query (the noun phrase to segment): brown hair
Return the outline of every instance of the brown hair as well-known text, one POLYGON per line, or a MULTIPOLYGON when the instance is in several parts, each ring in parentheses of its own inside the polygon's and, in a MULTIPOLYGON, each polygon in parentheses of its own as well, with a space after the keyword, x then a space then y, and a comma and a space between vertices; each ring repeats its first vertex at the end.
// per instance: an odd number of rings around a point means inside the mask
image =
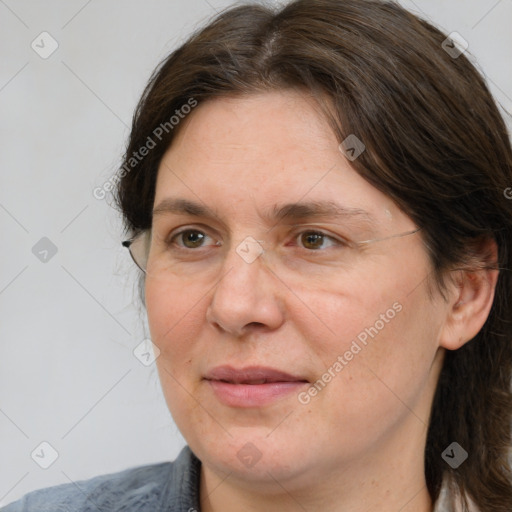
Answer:
POLYGON ((447 35, 392 2, 373 0, 296 0, 278 10, 256 5, 235 6, 223 12, 171 54, 153 74, 137 107, 123 165, 123 176, 119 181, 116 199, 123 214, 127 231, 133 234, 151 227, 157 169, 178 128, 169 127, 169 118, 192 98, 199 102, 225 95, 231 96, 298 86, 328 100, 333 128, 340 142, 353 133, 365 143, 366 150, 353 164, 354 169, 371 184, 389 196, 420 228, 432 262, 436 284, 441 292, 449 271, 482 259, 477 242, 490 237, 497 242, 499 274, 492 310, 481 332, 457 351, 447 351, 433 403, 425 452, 425 473, 430 496, 437 501, 443 479, 446 475, 466 508, 467 496, 484 512, 510 512, 512 508, 511 468, 508 459, 511 444, 512 404, 511 384, 512 368, 512 251, 512 201, 506 199, 504 191, 512 186, 512 151, 505 124, 482 77, 464 55, 452 56, 442 47, 447 35), (441 457, 442 452, 455 440, 470 454, 467 460, 454 470, 441 457), (129 158, 162 128, 155 148, 133 166, 129 158))

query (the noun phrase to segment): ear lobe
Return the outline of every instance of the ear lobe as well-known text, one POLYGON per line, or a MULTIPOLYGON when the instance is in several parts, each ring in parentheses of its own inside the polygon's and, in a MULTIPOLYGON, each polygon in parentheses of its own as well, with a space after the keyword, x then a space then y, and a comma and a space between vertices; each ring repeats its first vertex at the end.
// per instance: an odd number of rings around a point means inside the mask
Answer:
POLYGON ((456 350, 475 337, 482 328, 487 319, 493 303, 496 285, 499 273, 497 267, 497 246, 494 240, 488 238, 479 244, 479 253, 478 264, 475 266, 475 257, 471 263, 471 268, 462 269, 458 271, 458 276, 454 280, 450 297, 446 305, 446 319, 440 334, 439 344, 449 350, 456 350))

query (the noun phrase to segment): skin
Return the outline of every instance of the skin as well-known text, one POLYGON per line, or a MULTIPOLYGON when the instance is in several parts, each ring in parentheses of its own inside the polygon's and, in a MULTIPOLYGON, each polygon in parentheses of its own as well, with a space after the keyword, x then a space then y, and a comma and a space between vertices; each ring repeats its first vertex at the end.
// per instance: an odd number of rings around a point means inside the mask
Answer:
POLYGON ((459 348, 480 330, 491 308, 497 272, 459 273, 449 286, 446 302, 435 291, 433 301, 428 298, 426 278, 432 268, 420 232, 403 238, 393 238, 350 251, 328 242, 314 253, 293 236, 310 225, 334 236, 359 235, 359 240, 394 235, 417 227, 391 200, 360 177, 340 151, 336 139, 311 96, 295 89, 213 100, 199 105, 181 124, 179 133, 163 158, 157 177, 155 206, 168 197, 189 199, 216 209, 217 218, 164 214, 154 215, 152 256, 158 254, 158 241, 179 227, 190 226, 209 234, 200 257, 176 259, 164 275, 149 274, 146 279, 146 303, 152 340, 161 350, 157 365, 165 398, 173 418, 193 452, 202 460, 200 496, 202 512, 309 510, 365 512, 426 512, 434 509, 425 485, 423 454, 430 409, 445 350, 459 348), (300 403, 295 392, 265 406, 248 408, 231 407, 220 402, 203 376, 213 367, 226 363, 238 368, 253 365, 271 366, 314 382, 350 348, 352 341, 397 302, 402 308, 308 404, 300 403), (329 200, 366 211, 376 219, 371 229, 357 221, 343 223, 329 217, 278 223, 265 220, 263 214, 277 204, 306 200, 329 200), (261 241, 266 251, 249 265, 235 250, 247 235, 261 241), (248 442, 262 457, 251 468, 243 464, 236 454, 248 442))

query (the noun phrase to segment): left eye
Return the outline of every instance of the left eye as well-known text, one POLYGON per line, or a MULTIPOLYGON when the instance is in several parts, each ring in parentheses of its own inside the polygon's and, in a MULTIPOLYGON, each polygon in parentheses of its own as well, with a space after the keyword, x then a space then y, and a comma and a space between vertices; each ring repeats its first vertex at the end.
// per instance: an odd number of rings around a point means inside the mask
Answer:
POLYGON ((342 242, 322 232, 316 231, 305 231, 298 234, 295 238, 300 238, 302 246, 307 249, 316 250, 320 249, 325 248, 324 243, 326 240, 331 242, 331 245, 343 245, 342 242))

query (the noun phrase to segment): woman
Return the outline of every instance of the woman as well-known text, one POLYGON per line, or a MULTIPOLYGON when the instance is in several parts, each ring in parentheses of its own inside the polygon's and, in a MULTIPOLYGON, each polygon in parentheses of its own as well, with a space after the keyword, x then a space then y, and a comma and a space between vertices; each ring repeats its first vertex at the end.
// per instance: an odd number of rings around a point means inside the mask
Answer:
POLYGON ((408 511, 421 512, 463 510, 512 511, 510 451, 512 348, 511 260, 512 204, 506 197, 512 182, 512 153, 507 131, 486 85, 455 42, 395 4, 373 0, 297 0, 277 11, 254 5, 229 8, 169 56, 151 78, 137 109, 118 185, 118 202, 131 238, 126 243, 141 272, 141 286, 164 395, 174 419, 188 444, 176 461, 140 467, 34 492, 3 510, 159 510, 215 512, 237 510, 408 511))

